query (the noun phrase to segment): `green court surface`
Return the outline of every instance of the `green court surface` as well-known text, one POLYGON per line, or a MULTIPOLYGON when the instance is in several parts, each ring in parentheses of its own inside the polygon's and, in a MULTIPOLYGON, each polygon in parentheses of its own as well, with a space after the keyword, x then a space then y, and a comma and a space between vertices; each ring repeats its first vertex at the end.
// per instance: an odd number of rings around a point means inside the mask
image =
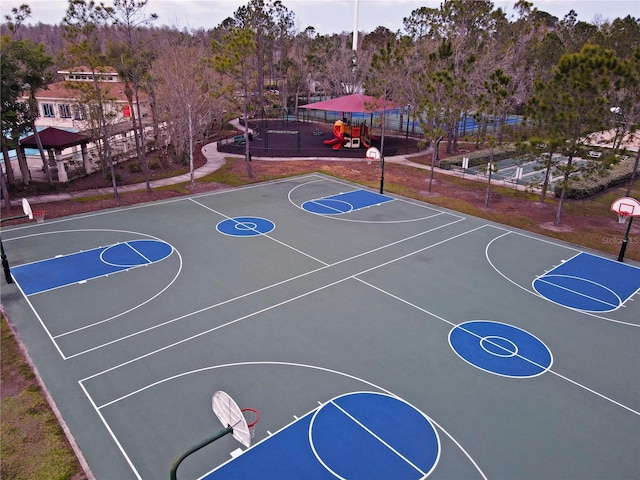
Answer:
MULTIPOLYGON (((333 399, 359 392, 384 394, 416 408, 432 424, 440 446, 429 479, 628 479, 640 477, 640 265, 584 251, 579 247, 394 195, 380 196, 360 186, 326 176, 314 174, 240 188, 2 229, 2 241, 18 283, 2 286, 2 303, 96 479, 116 480, 168 478, 172 462, 183 452, 223 428, 210 408, 213 392, 227 391, 241 407, 253 407, 261 413, 252 452, 271 443, 277 434, 333 399)), ((203 478, 238 454, 240 446, 229 434, 184 460, 177 478, 203 478)), ((281 452, 254 457, 274 463, 287 457, 281 452)), ((344 447, 322 437, 336 452, 344 447)), ((303 429, 301 448, 309 448, 303 429)))

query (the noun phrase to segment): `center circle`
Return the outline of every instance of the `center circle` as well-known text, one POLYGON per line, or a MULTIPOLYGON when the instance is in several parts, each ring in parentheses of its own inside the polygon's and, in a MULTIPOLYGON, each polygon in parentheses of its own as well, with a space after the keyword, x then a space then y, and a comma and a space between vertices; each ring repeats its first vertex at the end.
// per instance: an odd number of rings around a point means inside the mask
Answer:
POLYGON ((539 339, 530 333, 517 327, 503 323, 484 320, 472 320, 455 326, 449 333, 449 344, 454 351, 461 359, 477 368, 493 374, 514 378, 531 378, 542 374, 549 370, 553 363, 553 357, 548 347, 539 339))
POLYGON ((497 336, 486 336, 480 339, 480 344, 483 350, 492 355, 506 358, 514 356, 518 353, 518 346, 513 342, 503 337, 497 336))
POLYGON ((256 237, 267 234, 275 229, 275 224, 271 221, 267 219, 258 217, 237 217, 233 218, 228 218, 218 223, 216 227, 217 231, 225 235, 237 237, 256 237))
POLYGON ((256 230, 257 226, 257 224, 253 222, 239 222, 235 224, 235 228, 238 230, 244 231, 249 230, 256 230))

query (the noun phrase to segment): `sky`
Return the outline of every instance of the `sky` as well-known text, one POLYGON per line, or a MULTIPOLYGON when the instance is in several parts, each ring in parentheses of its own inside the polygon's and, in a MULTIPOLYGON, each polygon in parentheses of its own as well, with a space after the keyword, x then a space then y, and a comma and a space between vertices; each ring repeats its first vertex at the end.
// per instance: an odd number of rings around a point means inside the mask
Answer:
MULTIPOLYGON (((207 29, 215 27, 228 17, 232 17, 237 8, 247 4, 250 0, 148 0, 146 12, 159 14, 159 19, 153 23, 158 26, 165 25, 189 30, 203 28, 207 29)), ((295 13, 298 31, 302 31, 309 26, 313 26, 318 33, 322 35, 353 31, 355 12, 355 0, 282 0, 283 5, 295 13)), ((578 20, 592 22, 598 18, 602 20, 627 17, 629 15, 640 19, 640 0, 530 0, 538 10, 545 11, 561 19, 572 9, 578 13, 578 20)), ((372 32, 379 26, 383 26, 392 31, 403 30, 403 18, 409 16, 413 10, 423 6, 438 8, 442 0, 359 0, 358 19, 358 32, 372 32)), ((25 3, 31 7, 32 15, 25 23, 32 24, 40 22, 50 24, 60 23, 65 14, 68 0, 2 0, 0 8, 3 17, 10 13, 11 9, 25 3)), ((493 0, 495 7, 499 7, 510 13, 516 0, 493 0)), ((97 3, 112 5, 112 0, 96 0, 97 3)))

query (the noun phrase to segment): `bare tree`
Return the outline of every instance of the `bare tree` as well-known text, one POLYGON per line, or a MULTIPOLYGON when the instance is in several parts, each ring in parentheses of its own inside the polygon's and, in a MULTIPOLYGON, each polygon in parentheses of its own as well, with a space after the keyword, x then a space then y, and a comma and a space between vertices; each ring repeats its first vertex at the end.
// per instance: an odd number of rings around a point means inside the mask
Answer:
POLYGON ((102 88, 99 74, 104 71, 103 58, 100 42, 99 27, 105 23, 106 14, 103 8, 96 5, 93 0, 70 0, 64 20, 66 38, 70 43, 67 53, 71 60, 87 67, 91 70, 92 76, 91 91, 81 86, 79 82, 67 82, 68 86, 82 88, 87 95, 90 94, 95 102, 95 109, 91 109, 91 115, 99 121, 102 148, 101 152, 110 170, 112 185, 115 198, 118 198, 117 182, 111 148, 107 120, 107 114, 105 110, 105 92, 102 88))
POLYGON ((158 19, 156 14, 146 15, 144 11, 148 0, 114 0, 114 8, 102 6, 115 27, 116 35, 125 46, 126 52, 121 57, 120 66, 125 79, 125 94, 129 102, 135 142, 138 159, 144 175, 147 191, 151 193, 146 155, 144 132, 140 107, 140 79, 144 76, 147 63, 141 60, 144 53, 144 46, 135 35, 143 27, 150 25, 153 20, 158 19))
POLYGON ((207 50, 201 44, 178 38, 170 42, 153 64, 153 73, 158 79, 157 95, 159 99, 159 107, 167 121, 172 143, 178 156, 183 158, 188 151, 190 178, 191 187, 195 186, 193 150, 195 142, 203 136, 211 122, 212 116, 212 100, 210 94, 210 82, 213 76, 207 61, 207 50))
POLYGON ((256 50, 255 32, 247 28, 232 28, 223 38, 221 42, 213 40, 212 45, 213 56, 212 64, 217 71, 233 80, 241 89, 243 100, 243 115, 245 131, 245 160, 249 178, 253 177, 249 147, 248 102, 250 87, 253 83, 256 73, 256 66, 254 62, 256 50))

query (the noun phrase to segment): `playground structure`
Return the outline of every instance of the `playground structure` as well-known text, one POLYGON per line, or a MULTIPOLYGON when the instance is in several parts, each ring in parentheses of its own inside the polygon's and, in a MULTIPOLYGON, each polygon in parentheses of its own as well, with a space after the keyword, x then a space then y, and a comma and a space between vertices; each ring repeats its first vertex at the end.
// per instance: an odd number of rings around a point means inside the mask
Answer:
POLYGON ((371 146, 372 138, 369 128, 365 123, 359 123, 355 125, 352 125, 343 120, 337 120, 334 124, 333 130, 334 138, 324 141, 324 144, 331 145, 334 150, 338 150, 344 147, 345 148, 355 149, 363 147, 368 148, 371 146))

